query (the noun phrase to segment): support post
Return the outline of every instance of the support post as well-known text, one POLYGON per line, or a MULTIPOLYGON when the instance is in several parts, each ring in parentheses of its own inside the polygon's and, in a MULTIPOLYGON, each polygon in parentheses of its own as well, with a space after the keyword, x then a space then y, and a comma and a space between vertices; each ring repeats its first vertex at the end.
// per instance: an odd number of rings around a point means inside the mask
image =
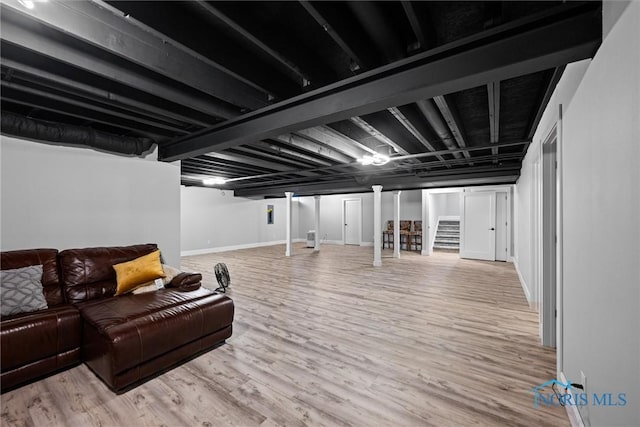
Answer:
POLYGON ((320 196, 314 196, 315 202, 315 233, 314 252, 319 252, 320 248, 320 196))
POLYGON ((400 236, 400 199, 401 191, 393 191, 394 203, 394 208, 393 212, 394 218, 394 247, 393 258, 400 258, 401 237, 400 236))
POLYGON ((422 189, 422 235, 421 240, 422 244, 421 251, 421 255, 431 255, 430 246, 430 237, 429 198, 429 194, 428 190, 422 189))
POLYGON ((286 200, 286 245, 285 256, 289 257, 291 255, 292 237, 291 239, 292 225, 292 198, 293 192, 285 192, 286 200))
POLYGON ((381 256, 382 234, 381 211, 381 195, 382 185, 373 185, 372 188, 374 192, 374 257, 373 266, 378 267, 382 266, 381 256))

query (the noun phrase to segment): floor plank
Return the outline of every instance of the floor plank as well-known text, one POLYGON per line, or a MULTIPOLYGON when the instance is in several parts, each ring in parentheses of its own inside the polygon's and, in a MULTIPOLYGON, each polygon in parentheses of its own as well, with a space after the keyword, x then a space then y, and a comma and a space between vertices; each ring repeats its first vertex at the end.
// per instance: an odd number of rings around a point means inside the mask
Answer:
POLYGON ((236 306, 233 337, 224 345, 122 395, 112 394, 84 365, 2 395, 2 426, 281 426, 346 426, 569 425, 564 408, 534 407, 531 388, 555 376, 555 351, 539 346, 537 314, 528 307, 513 266, 507 263, 460 260, 456 254, 444 252, 427 257, 404 251, 400 259, 390 258, 392 251, 384 251, 383 268, 371 267, 373 248, 327 245, 318 253, 296 244, 293 257, 284 257, 283 245, 182 258, 182 269, 203 272, 205 286, 215 288, 214 264, 226 262, 233 282, 229 292, 236 306))

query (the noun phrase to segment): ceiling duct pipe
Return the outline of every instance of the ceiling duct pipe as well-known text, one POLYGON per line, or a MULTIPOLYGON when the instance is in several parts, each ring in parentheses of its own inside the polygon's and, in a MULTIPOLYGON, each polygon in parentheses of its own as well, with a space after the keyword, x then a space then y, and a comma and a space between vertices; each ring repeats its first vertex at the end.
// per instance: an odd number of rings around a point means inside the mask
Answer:
MULTIPOLYGON (((434 104, 432 100, 421 100, 416 103, 430 125, 437 134, 439 138, 449 150, 457 150, 460 148, 455 141, 455 140, 447 125, 442 118, 437 108, 434 104)), ((461 158, 460 152, 453 152, 453 156, 457 159, 461 158)))
POLYGON ((4 111, 1 118, 1 133, 47 142, 56 142, 73 145, 84 146, 115 153, 130 155, 140 155, 150 150, 155 142, 149 138, 139 138, 119 136, 97 131, 91 128, 50 122, 31 118, 4 111))

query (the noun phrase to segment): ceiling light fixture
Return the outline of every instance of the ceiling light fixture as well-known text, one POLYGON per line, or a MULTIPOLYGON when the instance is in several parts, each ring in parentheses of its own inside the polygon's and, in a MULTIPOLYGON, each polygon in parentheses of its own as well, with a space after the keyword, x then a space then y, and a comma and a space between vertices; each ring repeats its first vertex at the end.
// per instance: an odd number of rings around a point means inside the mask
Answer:
POLYGON ((226 179, 225 179, 221 177, 211 177, 213 178, 208 178, 202 179, 203 184, 206 185, 212 186, 217 185, 222 185, 226 183, 226 179))
POLYGON ((386 164, 390 161, 390 157, 386 155, 378 153, 371 155, 365 155, 362 157, 364 158, 357 160, 364 165, 368 165, 381 166, 386 164))

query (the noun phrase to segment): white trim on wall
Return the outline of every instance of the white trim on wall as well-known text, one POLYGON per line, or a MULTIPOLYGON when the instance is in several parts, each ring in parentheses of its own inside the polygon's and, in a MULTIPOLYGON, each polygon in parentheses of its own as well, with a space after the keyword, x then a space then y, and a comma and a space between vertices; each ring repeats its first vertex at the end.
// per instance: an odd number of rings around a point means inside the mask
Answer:
POLYGON ((513 261, 521 286, 522 287, 529 306, 531 306, 531 297, 528 288, 519 268, 517 260, 513 259, 513 261))
MULTIPOLYGON (((214 253, 225 252, 237 250, 254 248, 277 245, 284 244, 287 242, 284 240, 276 240, 278 241, 273 241, 254 243, 219 247, 211 248, 206 248, 194 250, 181 251, 181 257, 207 254, 214 253)), ((292 243, 297 243, 306 242, 306 239, 299 239, 292 239, 292 243)))

